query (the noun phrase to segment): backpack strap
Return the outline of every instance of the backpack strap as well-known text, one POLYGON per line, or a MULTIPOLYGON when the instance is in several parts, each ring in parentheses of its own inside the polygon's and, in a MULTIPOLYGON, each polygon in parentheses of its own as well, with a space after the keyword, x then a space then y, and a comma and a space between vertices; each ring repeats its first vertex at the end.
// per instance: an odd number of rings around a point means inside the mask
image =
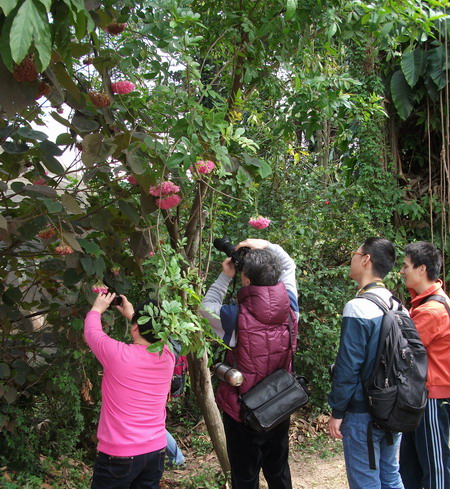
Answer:
POLYGON ((420 305, 432 300, 438 302, 442 303, 445 307, 450 317, 450 307, 447 302, 447 301, 444 296, 439 295, 435 294, 424 298, 419 304, 420 305))

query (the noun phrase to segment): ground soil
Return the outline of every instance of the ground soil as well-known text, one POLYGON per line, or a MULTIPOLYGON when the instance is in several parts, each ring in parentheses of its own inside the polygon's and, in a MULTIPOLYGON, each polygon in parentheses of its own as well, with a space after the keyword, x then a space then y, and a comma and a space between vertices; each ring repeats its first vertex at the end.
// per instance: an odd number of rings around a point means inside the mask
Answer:
MULTIPOLYGON (((323 459, 318 453, 312 454, 302 454, 295 450, 291 450, 291 457, 290 464, 293 487, 293 489, 348 489, 344 460, 342 454, 333 455, 323 459)), ((173 481, 176 479, 186 479, 189 475, 194 476, 205 468, 205 462, 200 464, 189 462, 185 470, 179 470, 167 471, 164 476, 166 482, 162 484, 162 488, 183 487, 183 485, 178 485, 173 486, 169 481, 173 481)), ((267 484, 261 475, 260 484, 261 489, 267 489, 267 484)), ((208 462, 217 470, 219 470, 217 462, 214 458, 208 462)), ((204 485, 199 485, 197 489, 203 489, 204 485)))
MULTIPOLYGON (((348 489, 344 460, 341 442, 332 440, 327 435, 326 424, 329 419, 325 416, 306 421, 300 417, 292 420, 290 434, 290 465, 293 487, 295 489, 348 489)), ((220 472, 219 464, 213 451, 201 456, 185 453, 187 465, 183 470, 167 470, 164 474, 161 489, 180 489, 186 487, 183 482, 196 476, 208 469, 216 473, 220 472)), ((225 489, 224 485, 215 487, 210 483, 206 484, 199 481, 196 489, 225 489)), ((267 485, 262 475, 260 481, 260 489, 267 489, 267 485)), ((194 432, 201 427, 197 426, 194 432)))
POLYGON ((294 451, 292 459, 290 463, 293 486, 294 489, 311 489, 315 488, 322 489, 348 489, 348 486, 345 469, 344 459, 342 454, 333 456, 325 459, 320 458, 318 454, 304 455, 297 458, 294 451))

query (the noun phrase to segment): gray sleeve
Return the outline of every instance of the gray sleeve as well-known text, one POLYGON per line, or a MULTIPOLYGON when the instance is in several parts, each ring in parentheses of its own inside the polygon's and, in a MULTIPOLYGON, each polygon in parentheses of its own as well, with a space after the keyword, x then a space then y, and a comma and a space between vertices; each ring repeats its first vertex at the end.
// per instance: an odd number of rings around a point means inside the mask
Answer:
POLYGON ((295 298, 297 297, 297 289, 295 275, 296 266, 294 261, 288 254, 280 245, 269 243, 267 248, 274 253, 281 259, 282 265, 282 274, 280 279, 285 285, 287 290, 292 293, 295 298))
POLYGON ((225 334, 220 317, 220 313, 227 290, 232 278, 223 273, 221 273, 214 283, 210 287, 206 293, 202 303, 202 309, 199 314, 207 319, 218 336, 222 339, 224 338, 225 334))

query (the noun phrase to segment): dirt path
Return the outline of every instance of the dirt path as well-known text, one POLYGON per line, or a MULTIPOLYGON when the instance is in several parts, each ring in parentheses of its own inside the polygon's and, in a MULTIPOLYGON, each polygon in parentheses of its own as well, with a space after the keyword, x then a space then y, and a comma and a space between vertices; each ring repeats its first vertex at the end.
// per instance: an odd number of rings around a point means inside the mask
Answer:
MULTIPOLYGON (((348 489, 348 485, 346 476, 344 459, 343 455, 337 455, 324 459, 319 458, 317 455, 302 455, 297 458, 293 452, 290 463, 293 486, 294 489, 311 489, 315 488, 322 489, 348 489)), ((268 487, 261 484, 261 487, 268 487)))
MULTIPOLYGON (((333 455, 322 458, 320 453, 302 454, 294 449, 291 451, 290 464, 293 487, 293 489, 348 489, 348 486, 345 469, 344 458, 342 454, 333 455)), ((167 482, 186 477, 189 475, 195 476, 208 465, 214 468, 215 471, 219 471, 217 460, 214 454, 210 454, 208 458, 201 463, 197 460, 187 462, 187 470, 181 471, 172 471, 167 474, 166 484, 162 484, 162 489, 167 489, 185 487, 184 485, 173 485, 167 482)), ((267 485, 264 478, 261 473, 260 484, 260 489, 267 489, 267 485)), ((211 485, 205 486, 200 484, 197 489, 211 488, 211 485)))

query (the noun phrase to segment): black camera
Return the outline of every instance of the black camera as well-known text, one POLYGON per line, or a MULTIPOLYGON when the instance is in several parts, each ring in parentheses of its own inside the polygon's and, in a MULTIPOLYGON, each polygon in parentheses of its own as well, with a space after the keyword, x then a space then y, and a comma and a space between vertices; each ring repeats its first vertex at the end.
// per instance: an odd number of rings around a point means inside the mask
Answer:
POLYGON ((121 296, 117 294, 116 295, 112 300, 110 304, 110 306, 121 306, 123 301, 121 296))
POLYGON ((244 247, 238 249, 233 245, 231 243, 228 237, 224 236, 223 238, 216 238, 213 242, 214 247, 219 251, 223 252, 229 257, 231 257, 237 271, 242 271, 244 264, 244 259, 250 248, 244 247))

